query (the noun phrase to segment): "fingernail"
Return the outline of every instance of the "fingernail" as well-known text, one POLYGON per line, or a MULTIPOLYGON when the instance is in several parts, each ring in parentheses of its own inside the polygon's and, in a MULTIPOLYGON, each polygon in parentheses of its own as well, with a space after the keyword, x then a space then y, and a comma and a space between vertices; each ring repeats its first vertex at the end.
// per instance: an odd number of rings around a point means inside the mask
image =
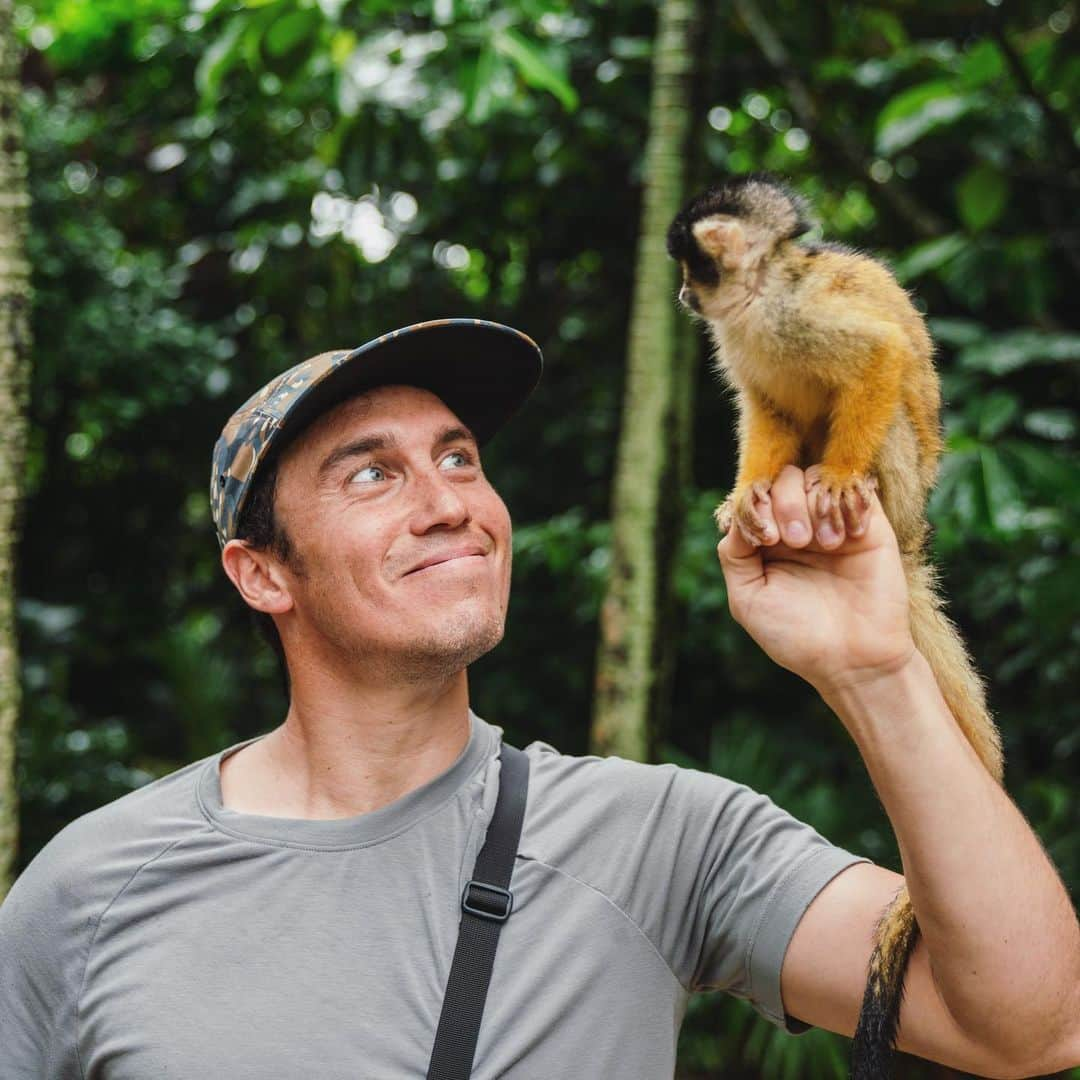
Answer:
POLYGON ((820 541, 824 544, 829 544, 834 542, 839 539, 839 535, 830 524, 822 524, 819 528, 818 535, 820 541))
POLYGON ((787 524, 786 531, 789 542, 798 543, 806 541, 809 537, 808 530, 805 524, 800 521, 794 521, 787 524))

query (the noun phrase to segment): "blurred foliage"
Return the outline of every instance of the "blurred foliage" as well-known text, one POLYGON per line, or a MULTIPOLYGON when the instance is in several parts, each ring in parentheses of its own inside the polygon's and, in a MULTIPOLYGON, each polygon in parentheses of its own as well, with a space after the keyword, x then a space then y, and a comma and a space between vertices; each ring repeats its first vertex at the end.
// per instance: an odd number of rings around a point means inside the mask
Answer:
MULTIPOLYGON (((32 441, 19 584, 26 713, 18 744, 24 863, 68 820, 154 777, 278 723, 283 709, 273 657, 255 644, 246 612, 221 573, 206 501, 210 448, 228 414, 269 376, 305 356, 438 315, 477 315, 521 326, 544 346, 548 371, 530 406, 485 455, 517 522, 515 584, 506 641, 473 669, 474 705, 519 745, 540 738, 574 754, 586 748, 598 604, 607 564, 608 499, 621 389, 655 10, 646 0, 411 0, 40 0, 15 12, 26 47, 23 108, 33 196, 31 248, 36 292, 32 441)), ((1074 2, 907 1, 902 6, 777 0, 759 11, 795 59, 778 73, 733 7, 704 5, 691 154, 699 181, 760 167, 786 174, 817 206, 825 235, 885 256, 931 318, 945 388, 948 453, 932 506, 937 550, 952 608, 988 681, 1007 747, 1009 788, 1077 898, 1080 882, 1077 778, 1080 759, 1080 466, 1076 455, 1080 321, 1073 299, 1080 262, 1080 67, 1074 2), (845 142, 866 160, 865 175, 837 147, 845 142)), ((898 869, 892 833, 849 739, 805 685, 775 669, 728 616, 710 512, 733 473, 732 413, 709 371, 703 342, 688 523, 676 568, 682 627, 667 759, 714 770, 755 786, 838 843, 898 869)), ((688 1076, 807 1078, 841 1076, 847 1043, 822 1031, 790 1039, 723 995, 698 995, 683 1027, 680 1068, 688 1076)))

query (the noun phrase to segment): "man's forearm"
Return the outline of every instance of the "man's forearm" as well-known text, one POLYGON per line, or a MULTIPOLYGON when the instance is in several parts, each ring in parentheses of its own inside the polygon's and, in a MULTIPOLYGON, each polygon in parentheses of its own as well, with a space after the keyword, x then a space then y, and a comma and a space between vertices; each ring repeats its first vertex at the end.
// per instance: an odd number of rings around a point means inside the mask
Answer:
POLYGON ((1013 1057, 1074 1030, 1080 1010, 1080 929, 1064 887, 1033 832, 1009 798, 985 770, 949 712, 926 660, 918 652, 901 671, 848 689, 822 693, 855 740, 897 836, 909 892, 931 958, 935 981, 954 1019, 967 1033, 1013 1057))

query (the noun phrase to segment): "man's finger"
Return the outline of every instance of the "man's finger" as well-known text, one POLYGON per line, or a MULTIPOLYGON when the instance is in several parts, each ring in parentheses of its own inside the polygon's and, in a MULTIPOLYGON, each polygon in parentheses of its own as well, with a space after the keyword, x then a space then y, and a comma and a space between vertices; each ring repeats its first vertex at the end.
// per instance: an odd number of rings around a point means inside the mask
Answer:
POLYGON ((803 547, 811 541, 813 537, 803 471, 793 465, 787 465, 780 473, 772 485, 770 493, 773 505, 773 512, 779 527, 782 540, 791 548, 803 547))
POLYGON ((762 549, 749 543, 737 527, 733 527, 718 544, 717 552, 728 591, 729 603, 744 590, 763 578, 762 549))

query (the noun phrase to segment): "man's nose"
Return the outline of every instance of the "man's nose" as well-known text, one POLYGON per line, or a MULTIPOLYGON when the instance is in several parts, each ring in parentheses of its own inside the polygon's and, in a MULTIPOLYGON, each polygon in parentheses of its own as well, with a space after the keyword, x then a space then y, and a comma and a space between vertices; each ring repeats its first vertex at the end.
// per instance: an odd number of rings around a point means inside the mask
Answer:
POLYGON ((455 528, 468 522, 471 518, 469 507, 457 484, 446 477, 437 468, 414 477, 414 509, 412 517, 412 531, 419 535, 437 527, 455 528))

